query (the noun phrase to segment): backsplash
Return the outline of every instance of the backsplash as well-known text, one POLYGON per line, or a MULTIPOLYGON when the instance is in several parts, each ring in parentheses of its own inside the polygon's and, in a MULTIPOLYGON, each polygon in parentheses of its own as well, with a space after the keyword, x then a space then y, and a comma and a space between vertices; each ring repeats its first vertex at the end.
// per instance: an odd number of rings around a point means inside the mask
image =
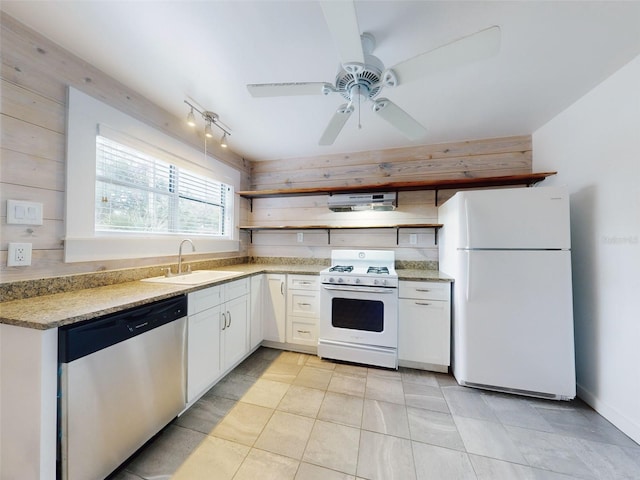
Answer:
MULTIPOLYGON (((164 269, 168 267, 175 267, 175 264, 149 266, 107 271, 30 280, 0 283, 0 300, 4 302, 71 291, 135 281, 146 278, 163 275, 164 269)), ((330 266, 330 258, 280 257, 232 257, 202 261, 186 262, 183 265, 189 265, 192 270, 202 270, 220 268, 228 266, 246 263, 280 265, 319 265, 330 266)), ((410 261, 396 260, 396 269, 429 270, 438 270, 438 261, 410 261)))

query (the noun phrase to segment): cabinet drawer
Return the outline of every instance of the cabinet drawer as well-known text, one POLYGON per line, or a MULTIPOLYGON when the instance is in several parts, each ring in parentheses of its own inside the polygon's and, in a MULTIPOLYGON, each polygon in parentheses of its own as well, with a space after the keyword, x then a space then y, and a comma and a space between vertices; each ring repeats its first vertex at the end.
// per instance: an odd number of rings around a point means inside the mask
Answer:
POLYGON ((314 324, 304 323, 304 321, 298 321, 294 319, 291 324, 291 334, 288 340, 291 343, 310 345, 317 345, 317 325, 314 324))
POLYGON ((250 287, 249 278, 245 278, 233 281, 223 284, 224 290, 224 297, 225 301, 228 301, 249 293, 250 287))
POLYGON ((292 316, 312 317, 314 318, 319 316, 319 293, 315 292, 297 291, 289 291, 288 300, 289 300, 288 309, 288 314, 292 316))
POLYGON ((401 281, 399 284, 399 297, 402 298, 437 300, 450 301, 450 283, 446 282, 425 282, 401 281))
POLYGON ((289 289, 310 290, 319 290, 319 276, 307 275, 287 275, 288 279, 288 285, 287 283, 289 289))
POLYGON ((188 294, 188 315, 192 315, 218 305, 222 302, 222 287, 220 285, 193 292, 188 294))

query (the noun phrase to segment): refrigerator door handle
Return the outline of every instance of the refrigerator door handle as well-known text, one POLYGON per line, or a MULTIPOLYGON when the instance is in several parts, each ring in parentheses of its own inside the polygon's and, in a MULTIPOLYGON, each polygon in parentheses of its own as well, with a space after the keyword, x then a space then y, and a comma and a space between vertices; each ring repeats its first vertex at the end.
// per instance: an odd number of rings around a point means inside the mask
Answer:
POLYGON ((469 245, 471 245, 471 240, 469 237, 470 232, 469 219, 470 218, 468 200, 465 196, 464 201, 464 210, 465 230, 466 228, 465 237, 465 243, 467 243, 461 247, 465 248, 469 248, 469 245))
POLYGON ((471 255, 469 251, 468 250, 464 252, 466 256, 466 283, 465 287, 466 295, 466 299, 468 302, 470 295, 470 288, 471 266, 471 255))

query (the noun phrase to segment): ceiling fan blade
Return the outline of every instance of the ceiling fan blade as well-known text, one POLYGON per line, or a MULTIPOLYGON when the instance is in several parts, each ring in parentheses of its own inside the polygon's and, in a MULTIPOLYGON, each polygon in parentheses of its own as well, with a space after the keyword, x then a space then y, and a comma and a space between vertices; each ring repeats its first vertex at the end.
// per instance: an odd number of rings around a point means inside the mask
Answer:
POLYGON ((493 26, 449 43, 399 63, 390 69, 396 74, 398 85, 410 82, 423 77, 431 73, 451 68, 495 55, 500 49, 501 30, 499 26, 493 26))
POLYGON ((331 119, 319 141, 319 145, 323 146, 332 145, 348 119, 354 110, 354 107, 347 104, 342 104, 336 111, 331 119))
POLYGON ((323 87, 327 86, 332 87, 331 85, 323 82, 301 82, 299 83, 280 83, 258 84, 248 84, 247 88, 250 94, 254 97, 268 97, 289 96, 312 95, 323 95, 323 87))
POLYGON ((364 63, 364 56, 357 19, 354 2, 350 1, 337 1, 324 1, 320 2, 326 22, 328 26, 341 60, 341 64, 350 63, 364 63))
POLYGON ((386 98, 381 98, 373 102, 373 111, 397 129, 408 138, 411 140, 415 140, 423 136, 426 132, 425 128, 402 109, 386 98))

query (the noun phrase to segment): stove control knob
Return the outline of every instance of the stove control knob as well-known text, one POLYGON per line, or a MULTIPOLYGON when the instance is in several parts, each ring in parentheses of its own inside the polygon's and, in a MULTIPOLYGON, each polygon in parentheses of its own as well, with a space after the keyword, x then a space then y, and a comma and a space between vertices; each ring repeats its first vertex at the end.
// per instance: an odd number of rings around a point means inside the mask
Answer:
POLYGON ((334 279, 333 277, 329 277, 329 278, 328 282, 330 283, 334 283, 334 279))
POLYGON ((356 278, 355 281, 356 285, 358 282, 359 284, 361 280, 359 279, 361 278, 356 278))
POLYGON ((380 282, 379 281, 378 279, 374 279, 374 285, 376 285, 380 282))
POLYGON ((382 285, 386 285, 387 281, 386 283, 386 279, 382 279, 381 281, 382 285))
POLYGON ((341 277, 338 278, 338 283, 343 283, 343 278, 341 277))

